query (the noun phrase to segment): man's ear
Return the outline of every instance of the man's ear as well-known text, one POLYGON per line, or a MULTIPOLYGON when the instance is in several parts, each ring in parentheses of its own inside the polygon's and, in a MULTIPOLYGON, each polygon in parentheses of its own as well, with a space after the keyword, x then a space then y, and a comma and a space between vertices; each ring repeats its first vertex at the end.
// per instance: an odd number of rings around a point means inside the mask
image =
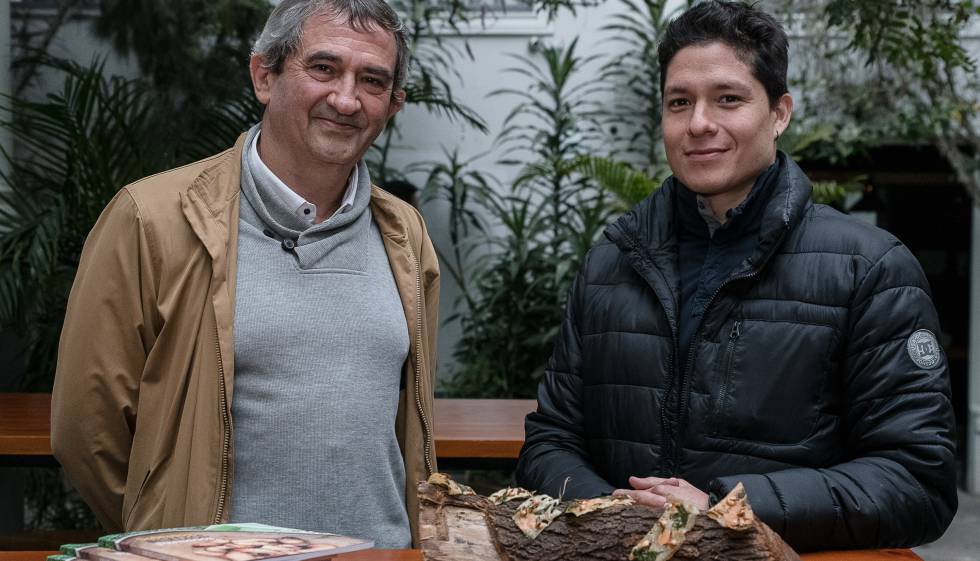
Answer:
POLYGON ((404 107, 406 98, 406 92, 400 88, 394 90, 388 112, 388 120, 400 111, 404 107))
POLYGON ((253 54, 250 59, 249 69, 255 95, 258 101, 263 105, 267 105, 271 98, 272 83, 275 77, 275 73, 271 70, 263 66, 264 58, 261 54, 253 54))
POLYGON ((793 100, 789 93, 784 93, 779 99, 772 112, 777 116, 774 124, 775 132, 775 137, 778 138, 788 128, 791 118, 793 107, 793 100))

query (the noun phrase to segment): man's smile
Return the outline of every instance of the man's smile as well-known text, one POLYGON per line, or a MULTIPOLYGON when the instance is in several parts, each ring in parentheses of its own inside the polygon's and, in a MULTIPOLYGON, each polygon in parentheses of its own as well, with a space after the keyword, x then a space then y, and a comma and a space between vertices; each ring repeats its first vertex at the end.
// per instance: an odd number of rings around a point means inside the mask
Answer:
POLYGON ((688 159, 696 161, 708 161, 720 157, 728 152, 728 148, 702 148, 684 151, 684 154, 688 159))

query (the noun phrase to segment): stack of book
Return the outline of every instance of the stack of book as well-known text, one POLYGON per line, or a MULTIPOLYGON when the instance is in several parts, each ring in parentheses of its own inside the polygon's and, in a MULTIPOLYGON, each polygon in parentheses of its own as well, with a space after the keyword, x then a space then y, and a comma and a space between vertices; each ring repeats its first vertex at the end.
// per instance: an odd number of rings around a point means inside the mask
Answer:
POLYGON ((48 561, 69 561, 80 560, 103 561, 312 561, 328 559, 337 554, 374 547, 374 542, 332 534, 319 533, 254 524, 224 524, 220 525, 143 531, 104 536, 95 544, 66 544, 61 547, 61 554, 48 557, 48 561))

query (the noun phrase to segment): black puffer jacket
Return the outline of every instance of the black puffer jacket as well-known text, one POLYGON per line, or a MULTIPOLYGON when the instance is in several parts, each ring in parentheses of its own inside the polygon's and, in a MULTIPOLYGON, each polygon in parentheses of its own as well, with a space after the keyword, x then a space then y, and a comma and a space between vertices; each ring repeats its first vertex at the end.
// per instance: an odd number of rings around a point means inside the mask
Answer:
POLYGON ((939 325, 922 270, 910 252, 892 235, 809 200, 811 185, 797 165, 785 158, 765 211, 758 246, 713 296, 691 346, 691 365, 677 365, 678 264, 672 212, 677 187, 672 180, 609 228, 606 241, 592 248, 572 289, 560 338, 539 391, 537 412, 529 414, 517 477, 522 486, 557 495, 568 477, 565 498, 591 497, 628 487, 628 476, 680 476, 718 499, 742 481, 754 511, 798 550, 910 546, 939 538, 956 511, 953 420, 945 355, 924 331, 939 334, 939 325))

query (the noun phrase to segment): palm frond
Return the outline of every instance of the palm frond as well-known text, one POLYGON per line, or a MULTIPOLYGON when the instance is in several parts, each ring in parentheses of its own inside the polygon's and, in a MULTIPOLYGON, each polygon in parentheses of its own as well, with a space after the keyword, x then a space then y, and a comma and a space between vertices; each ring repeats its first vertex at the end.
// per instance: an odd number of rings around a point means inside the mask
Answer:
POLYGON ((68 294, 81 251, 82 242, 104 206, 122 185, 168 166, 170 151, 158 149, 161 112, 151 90, 139 81, 105 78, 103 62, 97 61, 86 67, 62 61, 49 60, 50 67, 64 74, 63 87, 37 103, 7 96, 0 100, 0 112, 5 116, 0 125, 14 136, 20 149, 16 157, 0 150, 7 171, 1 175, 7 189, 0 191, 3 225, 0 229, 0 325, 17 330, 26 340, 27 379, 37 381, 36 390, 49 389, 54 367, 53 359, 68 294))
POLYGON ((603 188, 614 194, 624 210, 632 207, 648 196, 659 187, 660 181, 633 167, 626 163, 598 156, 582 156, 574 162, 573 169, 594 180, 603 188))

